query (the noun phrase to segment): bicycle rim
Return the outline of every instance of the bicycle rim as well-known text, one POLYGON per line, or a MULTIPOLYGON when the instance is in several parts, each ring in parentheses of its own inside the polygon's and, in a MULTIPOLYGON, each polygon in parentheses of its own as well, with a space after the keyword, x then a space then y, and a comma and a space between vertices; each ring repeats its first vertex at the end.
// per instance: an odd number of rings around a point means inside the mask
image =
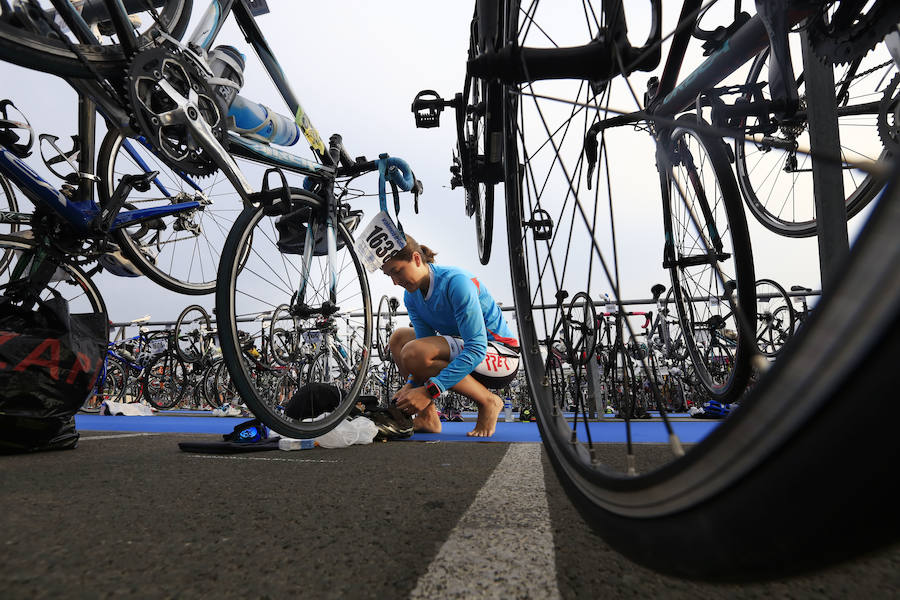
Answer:
POLYGON ((175 348, 178 355, 184 362, 189 364, 198 362, 203 356, 207 343, 206 335, 212 330, 211 320, 205 309, 198 305, 189 305, 180 314, 176 322, 175 331, 175 348))
POLYGON ((134 189, 129 195, 129 204, 138 209, 166 206, 181 202, 199 202, 199 208, 163 217, 114 232, 115 238, 125 254, 144 275, 165 288, 182 294, 197 295, 212 293, 216 285, 216 275, 222 247, 235 219, 242 209, 242 200, 230 182, 219 171, 208 177, 189 176, 175 172, 138 140, 127 138, 112 130, 104 139, 98 157, 98 171, 104 183, 99 188, 101 205, 106 205, 121 177, 126 174, 142 174, 157 170, 159 174, 146 193, 134 189))
MULTIPOLYGON (((18 206, 13 189, 6 178, 0 175, 0 212, 18 212, 18 206)), ((14 223, 8 224, 0 224, 0 235, 8 235, 20 230, 19 224, 14 223)), ((0 272, 4 269, 12 257, 12 250, 4 250, 0 255, 0 272)))
POLYGON ((760 352, 769 357, 776 356, 793 332, 795 327, 793 311, 790 298, 782 286, 773 280, 767 279, 761 279, 756 282, 757 314, 756 344, 760 352))
POLYGON ((697 133, 702 124, 690 116, 677 119, 683 124, 672 130, 670 148, 679 161, 672 166, 668 190, 675 263, 670 270, 675 303, 688 351, 701 382, 714 399, 727 402, 742 392, 749 376, 752 347, 746 339, 755 333, 755 279, 748 231, 737 188, 726 157, 724 141, 697 133), (745 309, 746 326, 750 328, 743 331, 734 311, 734 302, 745 309), (728 291, 729 283, 736 285, 733 295, 728 291), (720 240, 721 249, 715 247, 714 236, 720 240))
MULTIPOLYGON (((735 140, 735 164, 738 183, 748 209, 761 224, 777 234, 789 237, 808 237, 816 234, 815 208, 811 156, 792 152, 766 143, 735 140)), ((890 155, 879 138, 876 125, 877 109, 863 114, 852 114, 853 107, 879 101, 897 70, 883 43, 863 57, 854 75, 847 65, 835 65, 834 72, 836 95, 846 87, 847 93, 838 100, 838 127, 840 140, 844 191, 848 219, 859 213, 881 190, 885 180, 851 167, 855 163, 889 159, 890 155)), ((771 137, 783 142, 796 142, 800 147, 809 148, 808 122, 803 118, 796 123, 782 125, 771 137)), ((748 76, 748 84, 768 78, 768 50, 764 50, 755 60, 748 76)), ((794 63, 801 66, 798 35, 791 35, 794 63)), ((758 120, 751 118, 744 121, 745 126, 756 125, 758 120)), ((805 87, 801 81, 799 92, 804 97, 805 87)))
MULTIPOLYGON (((57 293, 68 302, 70 314, 89 313, 99 313, 106 316, 107 312, 105 303, 99 290, 92 281, 80 267, 65 262, 61 263, 51 258, 47 258, 57 263, 58 269, 53 278, 46 286, 41 298, 47 301, 54 296, 50 289, 57 293)), ((10 261, 0 269, 0 295, 4 294, 18 260, 16 256, 24 256, 34 251, 35 246, 33 241, 18 235, 10 235, 0 234, 0 257, 7 252, 23 254, 13 255, 10 261)))
MULTIPOLYGON (((223 355, 234 385, 252 412, 274 430, 286 436, 306 438, 322 435, 337 425, 348 413, 360 391, 369 362, 372 343, 372 309, 366 273, 352 246, 352 238, 342 223, 336 230, 339 247, 336 258, 336 270, 339 314, 348 314, 352 325, 362 327, 363 348, 359 361, 353 364, 346 388, 341 390, 341 402, 330 415, 316 421, 301 421, 284 415, 286 399, 276 397, 276 392, 260 383, 240 357, 241 348, 238 337, 239 319, 251 318, 260 314, 268 314, 280 304, 290 303, 300 287, 302 256, 297 254, 282 254, 277 248, 278 232, 274 226, 274 218, 264 216, 261 209, 246 209, 238 218, 226 242, 218 277, 220 282, 216 295, 216 307, 223 355), (236 258, 239 252, 247 254, 246 265, 240 269, 236 258)), ((314 256, 303 300, 311 307, 319 308, 329 297, 330 276, 326 256, 314 256)), ((304 205, 318 210, 321 201, 318 197, 301 190, 291 190, 295 207, 304 205)), ((298 318, 298 334, 316 329, 316 318, 298 318)), ((299 355, 287 368, 301 368, 304 357, 299 355)))

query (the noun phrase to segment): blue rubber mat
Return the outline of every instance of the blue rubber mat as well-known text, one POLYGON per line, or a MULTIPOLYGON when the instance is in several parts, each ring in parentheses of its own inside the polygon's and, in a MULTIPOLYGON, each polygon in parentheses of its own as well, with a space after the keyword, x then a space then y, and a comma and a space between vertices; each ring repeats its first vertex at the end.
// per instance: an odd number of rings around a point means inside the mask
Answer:
POLYGON ((249 419, 248 417, 211 417, 207 418, 192 416, 105 416, 90 414, 76 414, 76 428, 80 431, 112 431, 166 433, 230 433, 236 425, 249 419))
MULTIPOLYGON (((475 422, 444 422, 440 434, 430 434, 416 433, 408 440, 413 441, 443 441, 540 442, 537 423, 513 423, 499 422, 493 436, 489 438, 480 438, 470 437, 466 434, 474 428, 475 422)), ((636 443, 668 443, 668 438, 663 421, 631 421, 632 442, 636 443)), ((679 421, 671 423, 673 429, 683 443, 696 443, 703 439, 718 425, 718 421, 679 421)), ((600 443, 617 443, 626 441, 626 432, 623 420, 609 422, 590 422, 591 440, 600 443)), ((581 422, 578 427, 579 439, 585 440, 587 435, 581 422)))
MULTIPOLYGON (((123 431, 128 432, 218 434, 230 433, 237 424, 248 419, 247 417, 211 417, 207 418, 168 416, 164 417, 156 416, 147 417, 135 416, 108 416, 77 414, 76 426, 79 431, 123 431)), ((438 434, 415 433, 408 441, 474 442, 540 442, 537 423, 499 422, 494 435, 489 438, 476 438, 465 435, 475 427, 474 421, 442 423, 442 432, 438 434)), ((694 443, 703 439, 718 425, 718 421, 698 420, 694 421, 674 421, 670 424, 683 443, 694 443)), ((631 425, 632 441, 636 443, 666 443, 668 439, 664 425, 661 421, 633 421, 631 425)), ((625 442, 625 428, 622 420, 607 422, 590 423, 592 440, 596 442, 625 442)), ((586 439, 584 424, 579 424, 578 438, 586 439)))

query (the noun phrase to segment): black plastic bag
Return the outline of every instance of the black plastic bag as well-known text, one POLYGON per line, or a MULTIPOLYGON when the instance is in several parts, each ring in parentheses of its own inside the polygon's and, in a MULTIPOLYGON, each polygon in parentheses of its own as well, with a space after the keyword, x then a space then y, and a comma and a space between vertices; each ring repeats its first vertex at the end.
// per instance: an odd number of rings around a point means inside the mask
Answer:
POLYGON ((34 310, 25 310, 0 298, 0 453, 30 452, 40 450, 74 448, 78 438, 74 423, 74 415, 84 403, 92 391, 101 369, 107 346, 107 324, 105 314, 69 314, 67 302, 60 297, 40 301, 34 310))
POLYGON ((340 403, 342 394, 336 386, 317 382, 302 385, 285 406, 285 415, 293 419, 304 419, 316 417, 326 412, 333 412, 340 403))

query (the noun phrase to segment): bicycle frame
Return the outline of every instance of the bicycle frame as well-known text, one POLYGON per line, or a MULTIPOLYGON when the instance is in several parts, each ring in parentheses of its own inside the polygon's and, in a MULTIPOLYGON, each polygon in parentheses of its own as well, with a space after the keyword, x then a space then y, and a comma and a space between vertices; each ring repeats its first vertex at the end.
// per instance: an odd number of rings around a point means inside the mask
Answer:
MULTIPOLYGON (((66 223, 80 236, 89 237, 93 234, 100 233, 99 220, 105 217, 100 206, 94 200, 94 184, 97 178, 94 174, 95 130, 96 123, 95 104, 86 98, 80 96, 78 114, 78 137, 80 145, 77 161, 78 187, 73 198, 69 198, 39 175, 20 158, 0 143, 0 173, 13 183, 35 206, 52 211, 66 223)), ((113 218, 109 230, 111 231, 149 220, 197 208, 200 204, 196 202, 183 202, 161 207, 121 211, 113 218)), ((28 223, 32 219, 30 214, 4 211, 0 213, 0 222, 28 223)))

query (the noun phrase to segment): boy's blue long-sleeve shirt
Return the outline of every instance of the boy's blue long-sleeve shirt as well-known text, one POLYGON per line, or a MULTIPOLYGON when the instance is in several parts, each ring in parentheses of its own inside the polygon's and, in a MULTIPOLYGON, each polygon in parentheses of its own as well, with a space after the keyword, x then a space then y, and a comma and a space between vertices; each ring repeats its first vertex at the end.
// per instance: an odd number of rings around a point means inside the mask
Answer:
POLYGON ((443 392, 450 388, 472 372, 485 358, 488 339, 517 347, 518 341, 505 320, 499 307, 483 283, 479 282, 471 273, 457 267, 428 264, 431 271, 431 282, 426 296, 418 290, 404 293, 404 302, 417 338, 439 335, 453 336, 462 338, 464 345, 462 352, 455 358, 435 377, 431 378, 443 392))

